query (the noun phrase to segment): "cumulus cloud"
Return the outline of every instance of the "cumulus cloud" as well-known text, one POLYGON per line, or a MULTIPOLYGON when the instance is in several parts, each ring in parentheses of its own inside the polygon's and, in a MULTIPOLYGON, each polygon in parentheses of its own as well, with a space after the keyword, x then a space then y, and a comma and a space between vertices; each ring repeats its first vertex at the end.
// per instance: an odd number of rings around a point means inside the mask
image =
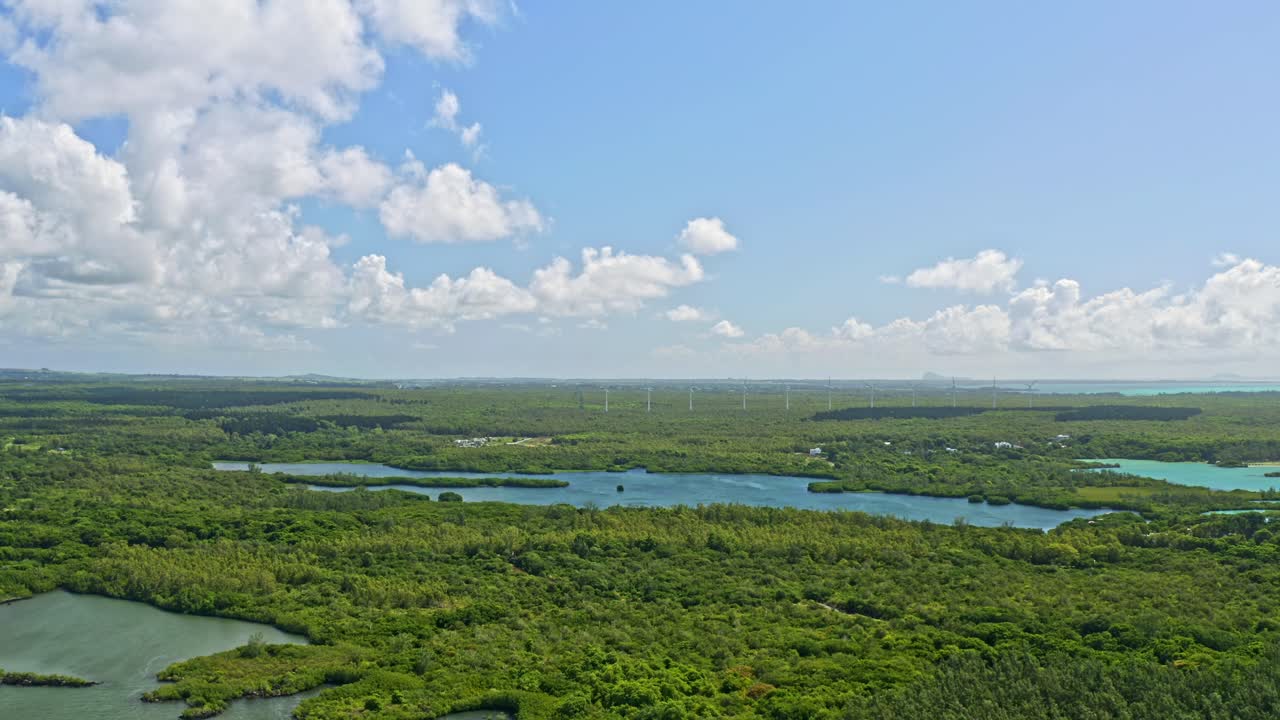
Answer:
POLYGON ((531 202, 522 199, 514 200, 504 199, 494 186, 472 177, 469 171, 451 162, 428 172, 419 161, 410 158, 401 171, 407 182, 394 188, 379 207, 379 215, 384 226, 393 237, 409 237, 421 243, 449 243, 488 242, 527 232, 538 232, 545 228, 545 220, 531 202))
POLYGON ((1238 259, 1237 263, 1214 274, 1196 291, 1179 295, 1166 286, 1139 293, 1126 288, 1084 300, 1078 282, 1063 279, 1051 286, 1040 286, 1023 291, 1009 302, 1015 348, 1030 350, 1088 350, 1121 349, 1137 350, 1219 348, 1225 351, 1242 348, 1273 347, 1280 342, 1280 268, 1251 259, 1238 259))
POLYGON ((339 150, 328 149, 319 159, 318 169, 324 180, 327 192, 345 205, 362 208, 373 207, 383 198, 393 181, 393 176, 389 168, 369 156, 363 147, 356 146, 339 150))
POLYGON ((407 288, 402 274, 387 271, 385 256, 369 255, 360 259, 353 268, 349 309, 353 314, 375 322, 411 326, 436 326, 450 328, 459 320, 489 319, 514 313, 531 312, 536 308, 536 301, 529 292, 486 268, 475 268, 469 275, 455 279, 443 274, 439 276, 426 288, 407 288))
POLYGON ((884 355, 927 354, 936 356, 1034 352, 1101 353, 1108 357, 1136 356, 1164 351, 1169 353, 1210 352, 1219 357, 1235 352, 1262 349, 1280 352, 1280 267, 1238 257, 1235 264, 1212 275, 1201 287, 1178 295, 1166 286, 1138 292, 1127 287, 1085 299, 1079 282, 1067 278, 1017 292, 1005 305, 951 306, 922 319, 901 318, 877 327, 853 317, 823 335, 792 327, 732 345, 735 352, 753 354, 872 352, 884 355))
POLYGON ((663 313, 667 319, 674 322, 688 322, 701 321, 706 319, 710 316, 705 310, 685 304, 682 304, 663 313))
POLYGON ((495 0, 356 0, 356 6, 371 19, 373 26, 390 43, 414 46, 427 57, 457 61, 467 61, 471 52, 460 38, 459 27, 467 20, 491 25, 499 19, 502 5, 495 0))
POLYGON ((78 137, 68 125, 27 118, 0 117, 0 244, 0 257, 24 259, 50 276, 69 281, 78 280, 89 284, 153 280, 159 271, 157 250, 149 238, 136 227, 137 213, 126 170, 121 164, 98 153, 92 145, 78 137))
POLYGON ((402 274, 388 271, 385 256, 368 255, 355 264, 351 277, 348 310, 351 315, 373 322, 408 326, 452 328, 458 321, 491 319, 512 315, 538 315, 543 322, 554 317, 584 317, 579 327, 605 329, 604 317, 612 313, 635 311, 651 300, 666 296, 673 289, 699 281, 703 270, 691 256, 685 256, 679 263, 661 257, 626 254, 606 247, 582 251, 582 266, 576 273, 571 262, 561 257, 534 272, 531 282, 524 287, 485 268, 478 268, 460 279, 441 274, 427 288, 408 288, 402 274))
POLYGON ((722 220, 716 216, 712 218, 697 218, 689 221, 678 237, 678 243, 690 252, 701 255, 712 255, 738 249, 738 239, 727 231, 722 220))
POLYGON ((727 338, 739 338, 745 335, 745 331, 741 328, 728 320, 722 320, 711 327, 711 331, 713 334, 727 338))
POLYGON ((597 316, 615 312, 631 312, 637 310, 647 301, 666 297, 671 290, 701 281, 705 274, 697 259, 690 255, 683 255, 678 262, 656 256, 630 254, 607 247, 599 249, 589 248, 582 250, 582 269, 575 275, 568 259, 557 258, 548 266, 535 271, 529 290, 538 298, 540 310, 548 315, 565 316, 597 316))
POLYGON ((349 1, 283 2, 176 0, 118 0, 109 4, 79 0, 51 3, 40 0, 13 0, 8 4, 32 41, 21 44, 10 58, 33 73, 37 94, 45 111, 62 119, 184 111, 239 98, 255 106, 270 101, 270 95, 330 119, 345 117, 353 110, 356 95, 375 86, 384 66, 378 50, 364 41, 362 20, 349 1))
MULTIPOLYGON (((528 200, 511 200, 455 164, 428 171, 412 158, 397 173, 362 147, 330 146, 323 141, 324 128, 352 117, 361 96, 382 81, 384 45, 407 45, 432 59, 465 60, 469 52, 458 34, 465 23, 496 23, 501 7, 482 0, 323 0, 304 2, 118 0, 113 2, 10 0, 1 40, 9 61, 30 71, 34 108, 27 117, 0 117, 0 307, 7 332, 43 337, 123 337, 154 344, 169 338, 247 343, 246 347, 301 347, 292 329, 333 327, 381 308, 390 318, 482 318, 530 306, 531 300, 482 267, 457 279, 439 278, 429 288, 396 290, 396 275, 377 265, 346 269, 335 263, 330 250, 346 240, 303 223, 296 201, 316 197, 356 208, 378 208, 391 233, 427 242, 473 242, 543 229, 545 221, 528 200), (127 137, 115 155, 104 154, 75 133, 74 123, 103 116, 124 118, 127 137)), ((463 143, 476 144, 479 127, 458 127, 463 143)))
POLYGON ((931 267, 916 269, 905 278, 906 286, 918 288, 945 288, 987 294, 1000 290, 1012 290, 1016 275, 1023 264, 1021 260, 1008 257, 999 250, 990 249, 979 252, 974 258, 962 259, 948 258, 931 267))

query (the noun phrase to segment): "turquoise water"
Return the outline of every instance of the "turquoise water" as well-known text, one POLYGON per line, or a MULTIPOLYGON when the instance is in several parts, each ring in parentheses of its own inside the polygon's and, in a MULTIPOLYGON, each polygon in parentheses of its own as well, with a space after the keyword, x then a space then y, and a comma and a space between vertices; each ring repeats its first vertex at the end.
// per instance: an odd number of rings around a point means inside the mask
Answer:
POLYGON ((1144 396, 1185 393, 1251 392, 1280 392, 1280 383, 1266 382, 1241 383, 1221 382, 1193 382, 1081 381, 1079 382, 1058 382, 1040 383, 1035 386, 1035 392, 1050 394, 1080 394, 1115 393, 1131 396, 1144 396))
MULTIPOLYGON (((1007 524, 1017 527, 1048 529, 1075 518, 1095 516, 1107 511, 1077 509, 1064 511, 1013 504, 1001 506, 969 503, 966 498, 944 498, 882 493, 808 493, 807 486, 814 479, 798 477, 699 473, 661 474, 639 470, 622 473, 596 472, 565 472, 535 477, 563 479, 571 484, 564 488, 425 488, 403 485, 379 485, 435 497, 444 490, 460 494, 467 501, 489 501, 542 505, 566 503, 580 507, 587 506, 669 507, 679 505, 692 506, 725 503, 820 510, 850 510, 907 519, 949 524, 960 518, 975 526, 997 527, 1007 524), (615 490, 619 483, 626 488, 621 494, 615 490)), ((454 477, 475 478, 516 476, 511 473, 488 474, 445 471, 409 471, 376 464, 354 463, 261 463, 262 471, 304 475, 352 473, 375 479, 393 477, 454 477)), ((216 462, 213 466, 220 470, 244 470, 248 462, 216 462)), ((315 490, 340 492, 352 489, 311 486, 315 490)))
POLYGON ((1115 471, 1163 480, 1177 485, 1198 486, 1219 490, 1244 490, 1259 491, 1280 487, 1280 478, 1267 478, 1264 473, 1280 471, 1278 466, 1257 466, 1241 468, 1222 468, 1206 463, 1182 462, 1164 462, 1149 460, 1111 459, 1096 459, 1086 461, 1120 465, 1115 471))
MULTIPOLYGON (((155 674, 174 662, 243 646, 254 633, 261 632, 268 643, 305 643, 306 639, 269 626, 242 621, 169 613, 142 603, 56 591, 0 606, 0 667, 10 671, 73 675, 102 684, 90 688, 0 687, 0 718, 7 720, 174 720, 186 707, 180 703, 142 703, 140 695, 159 686, 155 674)), ((221 717, 230 720, 286 720, 303 696, 235 701, 221 717)))

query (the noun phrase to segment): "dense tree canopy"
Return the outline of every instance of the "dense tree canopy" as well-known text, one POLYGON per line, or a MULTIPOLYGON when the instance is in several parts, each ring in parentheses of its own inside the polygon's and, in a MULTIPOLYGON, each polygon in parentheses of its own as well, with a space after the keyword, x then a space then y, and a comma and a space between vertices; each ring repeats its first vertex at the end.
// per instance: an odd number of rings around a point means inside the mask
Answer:
POLYGON ((313 646, 255 646, 181 663, 166 670, 153 700, 182 700, 192 717, 216 713, 233 696, 284 694, 331 684, 298 708, 302 718, 430 718, 458 708, 501 708, 534 718, 1259 718, 1275 716, 1280 683, 1279 540, 1262 512, 1205 516, 1209 509, 1256 508, 1265 494, 1213 492, 1118 474, 1080 471, 1079 457, 1122 457, 1275 460, 1280 400, 1271 395, 1134 400, 1135 404, 1203 407, 1205 412, 1177 422, 1105 418, 1059 423, 1053 410, 1011 410, 937 418, 810 421, 814 408, 786 412, 779 397, 763 396, 756 412, 733 411, 733 397, 710 398, 693 414, 672 397, 649 412, 618 390, 607 416, 565 388, 317 388, 190 381, 158 386, 0 385, 0 599, 60 588, 144 601, 166 609, 268 622, 311 638, 313 646), (212 459, 254 461, 350 459, 450 470, 654 469, 771 472, 814 476, 814 491, 882 490, 1058 505, 1127 507, 1137 511, 1074 521, 1049 532, 913 523, 859 514, 720 505, 696 508, 574 508, 435 501, 399 491, 314 492, 265 472, 214 472, 212 459), (227 424, 230 418, 272 418, 273 427, 227 424), (500 438, 472 448, 453 442, 466 438, 500 438))

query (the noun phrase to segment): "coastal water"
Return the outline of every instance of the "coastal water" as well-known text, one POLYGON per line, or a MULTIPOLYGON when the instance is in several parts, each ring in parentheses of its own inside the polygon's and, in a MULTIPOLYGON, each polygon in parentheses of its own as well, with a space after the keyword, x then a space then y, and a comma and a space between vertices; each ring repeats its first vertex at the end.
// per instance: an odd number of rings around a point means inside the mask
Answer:
POLYGON ((1042 394, 1093 394, 1106 393, 1130 396, 1146 396, 1189 393, 1241 393, 1280 392, 1280 383, 1270 382, 1183 382, 1169 381, 1163 382, 1089 381, 1061 382, 1040 383, 1035 386, 1035 392, 1042 394))
MULTIPOLYGON (((13 672, 71 675, 102 684, 85 688, 29 687, 0 686, 0 718, 19 720, 174 720, 186 707, 181 703, 142 703, 141 695, 160 686, 154 675, 174 662, 235 648, 246 643, 254 633, 261 633, 267 643, 305 643, 306 639, 265 625, 226 619, 169 613, 142 603, 56 591, 0 606, 0 668, 13 672)), ((221 717, 230 720, 286 720, 303 696, 235 701, 221 717)))
MULTIPOLYGON (((345 473, 369 477, 371 489, 392 488, 434 496, 446 490, 460 494, 466 502, 487 501, 543 505, 562 503, 576 505, 651 507, 691 506, 724 503, 820 510, 848 510, 915 520, 949 524, 961 518, 970 525, 994 527, 1005 525, 1027 528, 1048 529, 1075 518, 1095 516, 1107 511, 1075 509, 1064 511, 1014 504, 999 506, 969 502, 964 498, 945 498, 871 492, 847 493, 810 493, 806 486, 815 479, 785 476, 688 473, 658 474, 638 470, 622 473, 598 472, 565 472, 533 476, 567 481, 571 485, 561 488, 482 487, 478 488, 426 488, 408 485, 377 485, 378 478, 405 478, 459 477, 463 478, 524 477, 513 473, 474 473, 447 471, 413 471, 366 463, 260 463, 262 471, 306 476, 345 473)), ((220 470, 247 470, 248 462, 215 462, 214 467, 220 470)), ((310 486, 313 490, 343 492, 353 488, 310 486)))
POLYGON ((1217 490, 1241 490, 1260 491, 1280 487, 1280 478, 1267 478, 1265 473, 1280 471, 1280 466, 1269 465, 1238 468, 1224 468, 1206 463, 1190 462, 1165 462, 1150 460, 1112 459, 1094 459, 1086 461, 1119 465, 1114 471, 1162 480, 1178 485, 1206 487, 1217 490))

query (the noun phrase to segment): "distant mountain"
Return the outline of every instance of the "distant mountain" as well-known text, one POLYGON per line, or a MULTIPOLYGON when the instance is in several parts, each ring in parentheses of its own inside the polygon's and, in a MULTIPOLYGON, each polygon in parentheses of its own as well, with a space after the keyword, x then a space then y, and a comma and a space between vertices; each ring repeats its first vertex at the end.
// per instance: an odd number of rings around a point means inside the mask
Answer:
POLYGON ((959 382, 972 382, 971 377, 943 375, 933 372, 925 372, 922 377, 924 382, 945 383, 950 383, 953 379, 959 382))

